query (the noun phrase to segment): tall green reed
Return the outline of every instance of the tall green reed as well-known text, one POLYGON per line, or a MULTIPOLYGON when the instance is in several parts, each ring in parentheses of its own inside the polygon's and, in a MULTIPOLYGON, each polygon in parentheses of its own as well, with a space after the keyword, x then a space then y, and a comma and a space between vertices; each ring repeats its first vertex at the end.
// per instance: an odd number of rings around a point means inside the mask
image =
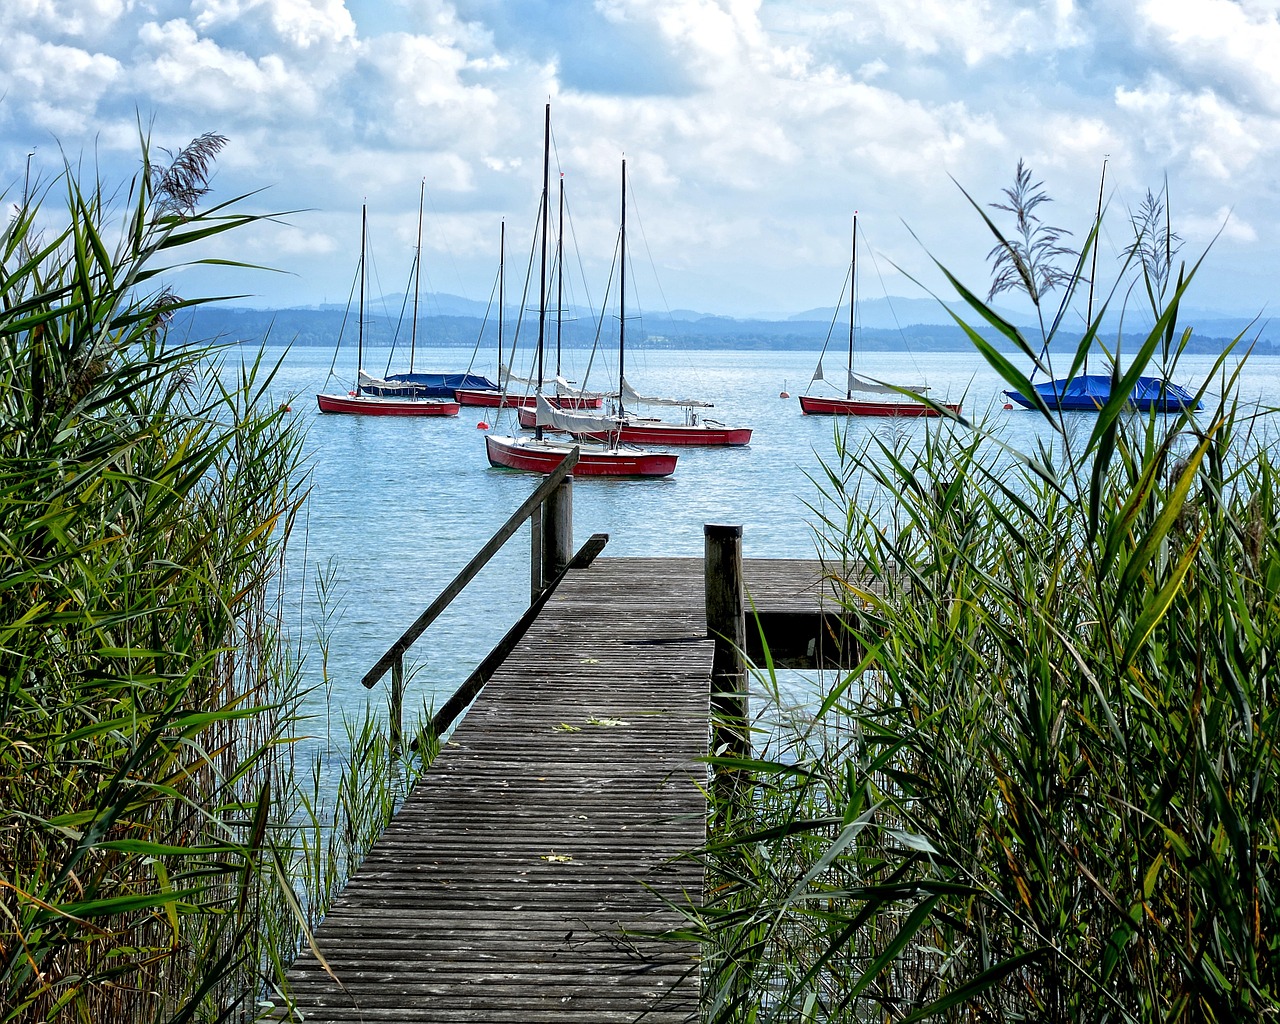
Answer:
POLYGON ((161 283, 193 246, 260 219, 237 210, 241 197, 201 210, 209 167, 226 140, 206 134, 160 164, 143 138, 141 168, 123 196, 79 179, 70 164, 56 180, 24 195, 0 236, 0 828, 0 1020, 215 1020, 249 1016, 289 910, 275 845, 290 768, 286 739, 298 689, 281 632, 280 579, 286 538, 304 493, 298 433, 270 397, 273 371, 259 362, 225 373, 209 347, 171 342, 166 328, 173 311, 208 300, 180 298, 161 283), (60 189, 66 202, 62 219, 43 208, 60 189))
MULTIPOLYGON (((822 541, 834 561, 862 560, 880 585, 847 588, 846 618, 863 659, 837 681, 783 756, 760 757, 751 767, 756 796, 732 828, 712 834, 707 850, 710 890, 684 932, 704 941, 706 1018, 715 1021, 1224 1021, 1273 1019, 1280 1011, 1280 906, 1275 889, 1280 808, 1280 759, 1275 657, 1280 641, 1280 563, 1274 435, 1265 414, 1243 408, 1225 353, 1199 391, 1205 410, 1139 414, 1124 401, 1137 375, 1158 361, 1163 375, 1174 375, 1189 332, 1177 329, 1177 311, 1195 271, 1158 275, 1140 258, 1128 264, 1155 305, 1155 323, 1126 365, 1116 343, 1106 354, 1114 396, 1098 413, 1073 416, 1040 406, 1048 439, 1031 452, 1014 451, 995 422, 942 419, 914 446, 873 437, 857 448, 836 433, 836 456, 820 481, 822 541)), ((1070 302, 1048 312, 1038 346, 952 277, 977 321, 999 332, 1045 372, 1070 302)), ((1029 393, 1028 377, 962 318, 978 350, 1013 388, 1029 393)), ((1100 227, 1095 222, 1066 283, 1068 295, 1078 290, 1100 227)), ((1071 374, 1103 331, 1100 311, 1074 350, 1071 374)))

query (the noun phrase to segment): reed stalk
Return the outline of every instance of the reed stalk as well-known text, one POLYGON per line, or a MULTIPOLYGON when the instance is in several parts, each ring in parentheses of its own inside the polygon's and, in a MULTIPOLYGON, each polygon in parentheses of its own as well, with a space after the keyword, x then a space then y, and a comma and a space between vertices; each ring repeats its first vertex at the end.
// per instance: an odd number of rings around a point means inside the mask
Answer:
MULTIPOLYGON (((284 623, 286 544, 307 490, 300 434, 272 392, 274 369, 259 360, 232 368, 211 345, 178 343, 167 332, 173 312, 210 300, 180 298, 162 284, 179 266, 222 261, 183 256, 201 243, 261 219, 238 210, 245 196, 204 208, 209 170, 226 140, 211 133, 157 162, 144 136, 140 170, 123 194, 79 178, 73 167, 24 194, 0 234, 0 871, 0 1021, 125 1021, 253 1020, 271 1008, 264 997, 292 959, 308 920, 294 891, 293 851, 302 840, 293 750, 303 692, 284 623), (61 216, 48 209, 60 191, 66 207, 61 216)), ((351 806, 363 836, 382 804, 351 806)))
MULTIPOLYGON (((1280 1013, 1280 905, 1276 889, 1280 810, 1280 724, 1274 653, 1280 649, 1280 545, 1274 427, 1268 410, 1247 409, 1237 398, 1239 372, 1221 359, 1199 393, 1204 410, 1138 414, 1123 402, 1134 375, 1158 360, 1162 375, 1173 376, 1185 337, 1176 320, 1195 268, 1159 278, 1139 261, 1130 268, 1156 303, 1156 323, 1128 366, 1111 353, 1114 401, 1083 418, 1041 408, 1048 439, 1031 453, 1012 449, 996 421, 941 419, 915 444, 873 438, 854 448, 837 432, 835 456, 824 469, 819 532, 832 562, 865 561, 883 587, 847 587, 844 610, 862 662, 835 681, 809 719, 750 764, 756 798, 731 829, 713 834, 705 851, 711 887, 680 935, 703 940, 706 1021, 953 1021, 1144 1022, 1274 1020, 1280 1013)), ((976 321, 1005 333, 1033 361, 1044 351, 956 281, 976 321)), ((1027 378, 972 327, 977 352, 1024 394, 1027 378)), ((1065 289, 1077 289, 1100 225, 1094 223, 1065 289)), ((1102 312, 1085 329, 1083 348, 1102 335, 1102 312)), ((1066 301, 1046 322, 1047 343, 1065 316, 1066 301)))

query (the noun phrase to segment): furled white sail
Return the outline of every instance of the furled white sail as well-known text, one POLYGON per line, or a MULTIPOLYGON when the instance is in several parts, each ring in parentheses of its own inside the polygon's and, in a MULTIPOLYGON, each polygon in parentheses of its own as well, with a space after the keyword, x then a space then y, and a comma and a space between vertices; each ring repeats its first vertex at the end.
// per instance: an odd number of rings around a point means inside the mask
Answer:
POLYGON ((564 377, 557 375, 555 379, 556 390, 556 394, 561 397, 567 397, 577 399, 594 399, 599 397, 599 393, 589 392, 576 387, 564 377))
POLYGON ((508 365, 504 363, 499 363, 499 379, 504 389, 508 389, 511 382, 527 385, 531 385, 535 382, 531 379, 513 373, 508 365))
POLYGON ((398 387, 403 388, 406 386, 404 382, 390 382, 384 379, 373 377, 362 369, 358 371, 358 385, 360 389, 387 388, 393 388, 398 387))
MULTIPOLYGON (((581 399, 598 397, 598 393, 588 392, 578 388, 562 376, 555 376, 555 387, 557 396, 581 399)), ((536 383, 532 378, 524 377, 513 373, 508 365, 500 364, 500 380, 506 388, 513 382, 531 387, 536 383)))
POLYGON ((576 411, 563 410, 552 406, 546 398, 539 394, 536 398, 536 425, 544 427, 552 427, 572 433, 584 433, 617 432, 620 427, 616 418, 591 415, 576 411))
POLYGON ((848 377, 848 389, 853 391, 888 394, 898 394, 903 390, 922 395, 930 389, 927 385, 886 385, 862 377, 851 371, 848 377))
POLYGON ((715 406, 711 403, 691 399, 675 399, 640 395, 634 391, 624 377, 621 381, 621 392, 624 403, 674 407, 697 408, 710 408, 715 406))

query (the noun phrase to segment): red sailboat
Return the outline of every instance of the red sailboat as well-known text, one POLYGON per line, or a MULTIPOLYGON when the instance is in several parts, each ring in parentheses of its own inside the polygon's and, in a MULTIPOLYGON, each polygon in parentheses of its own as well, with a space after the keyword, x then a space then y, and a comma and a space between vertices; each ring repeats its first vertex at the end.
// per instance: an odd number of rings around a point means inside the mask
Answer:
MULTIPOLYGON (((712 408, 713 404, 689 398, 675 399, 640 395, 631 388, 624 375, 625 363, 626 217, 626 159, 622 163, 622 201, 620 234, 619 349, 619 387, 616 413, 590 421, 583 418, 564 418, 565 426, 555 423, 553 428, 567 430, 576 438, 623 444, 679 446, 742 446, 750 443, 752 432, 750 427, 734 427, 701 414, 698 410, 712 408), (626 410, 642 404, 647 405, 684 408, 684 421, 680 423, 665 421, 655 417, 642 417, 626 410)), ((544 427, 550 426, 546 416, 523 407, 518 414, 521 427, 534 427, 540 418, 544 427)))
MULTIPOLYGON (((365 261, 367 238, 367 208, 362 204, 362 216, 357 335, 357 378, 355 390, 342 394, 316 394, 318 407, 321 413, 408 417, 455 416, 460 413, 460 405, 453 399, 421 394, 422 389, 407 381, 389 381, 371 377, 362 369, 365 284, 365 261)), ((420 197, 419 230, 419 251, 421 246, 421 201, 420 197)), ((414 324, 416 330, 416 311, 417 299, 415 282, 415 301, 414 324)))
MULTIPOLYGON (((752 428, 729 426, 718 420, 699 415, 695 410, 699 408, 709 408, 711 404, 689 399, 671 399, 640 396, 623 379, 621 391, 624 405, 649 404, 680 406, 687 410, 684 424, 623 412, 611 417, 596 417, 598 425, 588 425, 583 421, 571 428, 549 427, 555 430, 565 430, 580 438, 644 445, 689 446, 744 446, 751 442, 752 428)), ((531 429, 536 426, 537 414, 534 408, 521 407, 518 411, 518 419, 522 428, 531 429)))
MULTIPOLYGON (((580 457, 573 473, 584 476, 625 476, 666 477, 675 470, 678 455, 622 446, 615 442, 607 445, 580 445, 580 457)), ((576 446, 545 438, 543 425, 538 424, 535 437, 486 435, 487 460, 495 467, 545 473, 553 471, 576 446)), ((541 268, 537 355, 537 391, 541 391, 546 320, 547 231, 549 186, 550 124, 550 103, 546 105, 544 139, 544 171, 541 216, 541 268)), ((555 409, 544 396, 535 395, 540 422, 560 416, 579 416, 555 409)))
MULTIPOLYGON (((929 387, 922 384, 900 385, 885 384, 855 373, 853 369, 856 300, 857 216, 856 211, 853 218, 852 246, 849 279, 850 294, 845 396, 814 396, 806 392, 798 397, 802 413, 886 417, 937 417, 945 410, 959 415, 959 403, 937 403, 923 398, 929 387)), ((810 385, 824 379, 821 355, 810 385)))
POLYGON ((405 416, 412 417, 435 416, 457 416, 461 409, 457 402, 439 398, 412 398, 389 397, 353 392, 347 395, 317 394, 318 409, 323 413, 331 413, 382 416, 405 416))

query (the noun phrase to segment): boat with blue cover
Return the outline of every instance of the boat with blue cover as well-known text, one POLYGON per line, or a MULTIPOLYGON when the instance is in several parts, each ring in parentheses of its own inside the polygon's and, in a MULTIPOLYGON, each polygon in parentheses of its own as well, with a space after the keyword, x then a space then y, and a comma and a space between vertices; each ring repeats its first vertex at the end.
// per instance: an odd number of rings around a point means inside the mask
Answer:
MULTIPOLYGON (((1074 378, 1054 380, 1032 385, 1033 389, 1049 408, 1064 411, 1100 411, 1110 399, 1113 383, 1112 376, 1101 374, 1083 374, 1074 378)), ((1152 376, 1137 377, 1127 403, 1134 409, 1144 412, 1153 411, 1171 413, 1199 410, 1202 404, 1181 387, 1163 378, 1152 376)), ((1012 401, 1026 408, 1034 408, 1034 403, 1029 397, 1017 391, 1004 391, 1005 395, 1012 401)))

